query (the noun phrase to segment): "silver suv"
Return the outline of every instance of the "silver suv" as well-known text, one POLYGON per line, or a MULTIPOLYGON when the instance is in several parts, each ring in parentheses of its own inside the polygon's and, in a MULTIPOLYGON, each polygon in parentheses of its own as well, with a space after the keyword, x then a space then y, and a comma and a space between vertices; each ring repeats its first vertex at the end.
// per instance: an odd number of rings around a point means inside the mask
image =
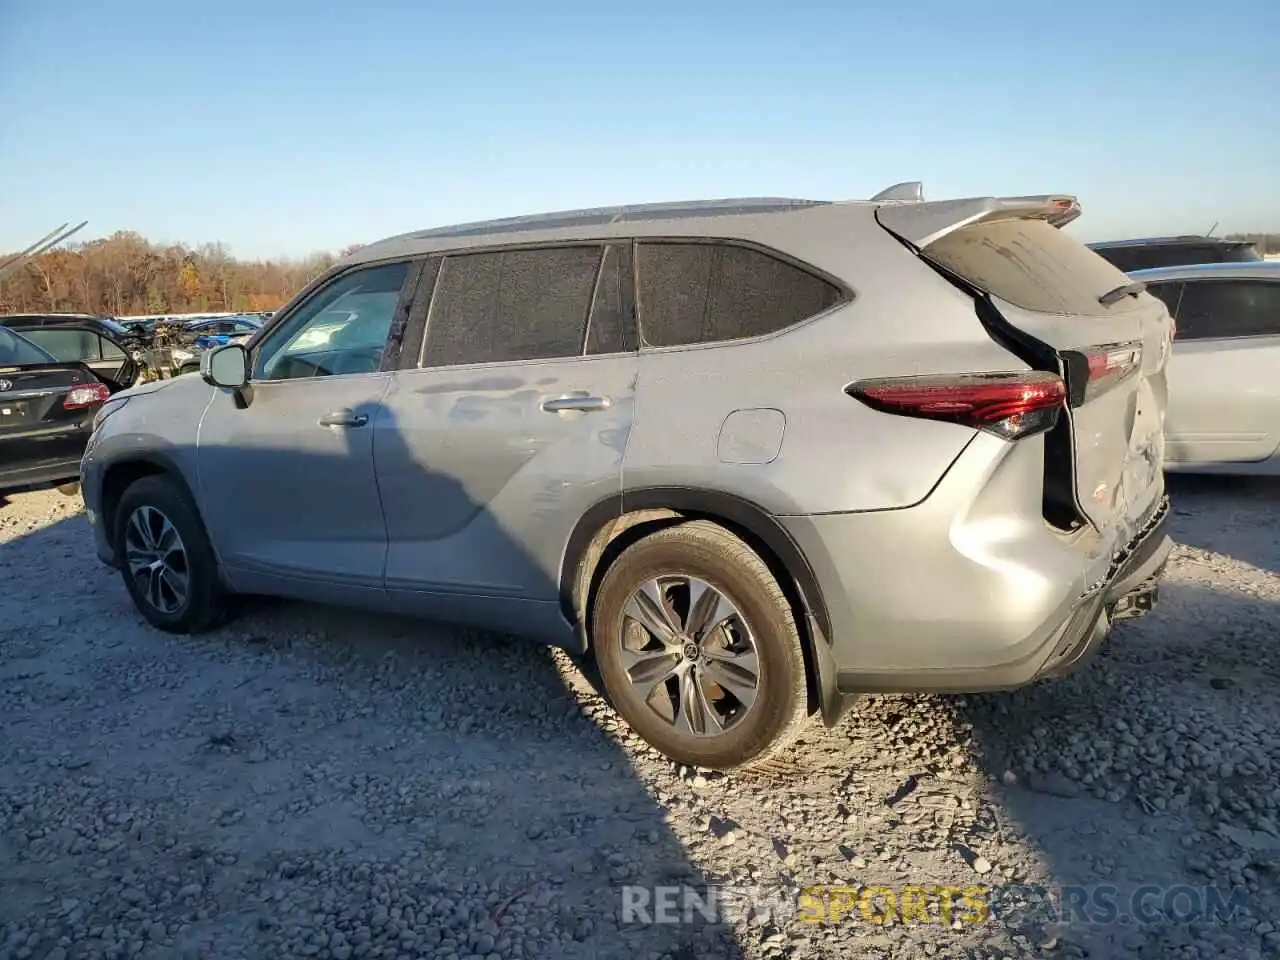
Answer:
POLYGON ((1071 669, 1106 637, 1112 621, 1148 610, 1167 554, 1162 435, 1171 324, 1164 304, 1058 228, 1080 213, 1074 197, 1050 196, 925 201, 914 183, 860 203, 754 199, 575 211, 405 234, 359 249, 281 310, 249 341, 205 353, 200 376, 146 384, 104 406, 82 465, 83 492, 101 558, 118 569, 138 609, 155 627, 182 634, 219 624, 232 594, 264 594, 395 611, 504 632, 594 655, 609 697, 634 730, 676 761, 723 770, 766 760, 818 712, 833 725, 853 695, 871 691, 969 691, 1012 687, 1071 669))

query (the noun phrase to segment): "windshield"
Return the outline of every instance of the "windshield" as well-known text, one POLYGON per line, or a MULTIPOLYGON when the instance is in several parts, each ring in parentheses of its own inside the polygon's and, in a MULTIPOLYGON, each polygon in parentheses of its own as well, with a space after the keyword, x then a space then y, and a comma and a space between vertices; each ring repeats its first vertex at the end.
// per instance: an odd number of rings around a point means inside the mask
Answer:
POLYGON ((98 322, 108 331, 117 336, 127 336, 129 333, 129 329, 117 321, 111 318, 104 317, 98 318, 98 322))
POLYGON ((0 325, 0 366, 11 365, 37 365, 57 362, 53 356, 31 342, 0 325))

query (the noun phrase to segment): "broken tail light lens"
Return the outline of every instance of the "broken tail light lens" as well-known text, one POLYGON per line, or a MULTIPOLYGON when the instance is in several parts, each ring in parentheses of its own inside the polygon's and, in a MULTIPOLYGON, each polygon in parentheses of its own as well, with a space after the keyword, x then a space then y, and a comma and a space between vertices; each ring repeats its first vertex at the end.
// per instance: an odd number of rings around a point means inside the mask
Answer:
POLYGON ((1063 351, 1063 357, 1067 370, 1067 377, 1070 384, 1069 399, 1070 406, 1077 407, 1089 402, 1127 380, 1140 370, 1142 362, 1142 342, 1134 342, 1093 347, 1075 351, 1063 351))
POLYGON ((847 393, 872 408, 890 414, 949 422, 981 430, 1007 440, 1015 440, 1051 429, 1056 423, 1067 396, 1065 382, 1054 373, 1024 372, 890 378, 857 381, 846 388, 847 393))
POLYGON ((98 383, 75 386, 70 389, 64 398, 63 407, 69 410, 84 409, 106 401, 110 396, 110 391, 106 385, 98 383))

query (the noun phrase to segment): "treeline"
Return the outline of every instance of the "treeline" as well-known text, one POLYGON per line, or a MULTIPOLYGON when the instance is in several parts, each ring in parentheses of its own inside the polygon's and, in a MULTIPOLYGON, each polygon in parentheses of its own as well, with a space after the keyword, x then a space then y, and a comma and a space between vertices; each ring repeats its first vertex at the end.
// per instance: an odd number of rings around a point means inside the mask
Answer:
POLYGON ((297 260, 244 261, 234 258, 224 244, 214 243, 194 247, 152 244, 134 232, 120 231, 107 238, 57 249, 32 260, 0 281, 0 313, 47 311, 117 315, 240 311, 249 312, 273 310, 284 304, 302 287, 354 247, 337 254, 319 253, 297 260))

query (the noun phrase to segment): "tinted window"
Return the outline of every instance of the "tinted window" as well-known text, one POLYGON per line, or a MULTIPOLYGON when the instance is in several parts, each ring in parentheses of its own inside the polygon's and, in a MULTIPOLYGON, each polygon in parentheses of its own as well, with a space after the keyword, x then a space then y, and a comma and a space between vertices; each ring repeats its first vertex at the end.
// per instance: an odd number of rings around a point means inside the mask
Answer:
POLYGON ((775 332, 828 309, 840 300, 840 291, 833 285, 780 259, 750 248, 722 243, 642 243, 637 246, 638 307, 644 344, 651 346, 668 346, 739 339, 775 332))
POLYGON ((1182 286, 1182 281, 1165 281, 1161 282, 1146 283, 1146 291, 1161 300, 1173 316, 1177 316, 1178 302, 1182 286))
POLYGON ((1255 248, 1249 244, 1193 243, 1161 243, 1109 248, 1096 251, 1123 272, 1160 267, 1190 265, 1202 263, 1253 261, 1260 258, 1255 248))
POLYGON ((1237 280, 1198 280, 1185 282, 1175 315, 1178 327, 1178 339, 1198 339, 1280 335, 1280 282, 1241 279, 1237 280))
POLYGON ((1094 251, 1118 269, 1127 273, 1135 270, 1148 268, 1157 265, 1150 262, 1148 257, 1144 256, 1145 251, 1141 248, 1105 248, 1094 251))
POLYGON ((23 333, 26 338, 42 347, 61 362, 97 361, 102 359, 99 335, 92 331, 78 328, 72 329, 34 328, 23 333))
POLYGON ((100 337, 99 342, 102 358, 105 360, 124 360, 126 355, 124 351, 112 341, 104 337, 100 337))
POLYGON ((306 301, 263 345, 257 360, 255 376, 267 379, 288 379, 343 374, 376 372, 381 364, 381 357, 410 265, 402 262, 356 270, 339 277, 306 301))
POLYGON ((441 265, 427 322, 422 365, 433 366, 580 356, 583 352, 585 335, 602 249, 597 245, 446 256, 441 265))
POLYGON ((40 347, 0 325, 0 366, 12 365, 42 364, 52 362, 56 359, 40 347))

